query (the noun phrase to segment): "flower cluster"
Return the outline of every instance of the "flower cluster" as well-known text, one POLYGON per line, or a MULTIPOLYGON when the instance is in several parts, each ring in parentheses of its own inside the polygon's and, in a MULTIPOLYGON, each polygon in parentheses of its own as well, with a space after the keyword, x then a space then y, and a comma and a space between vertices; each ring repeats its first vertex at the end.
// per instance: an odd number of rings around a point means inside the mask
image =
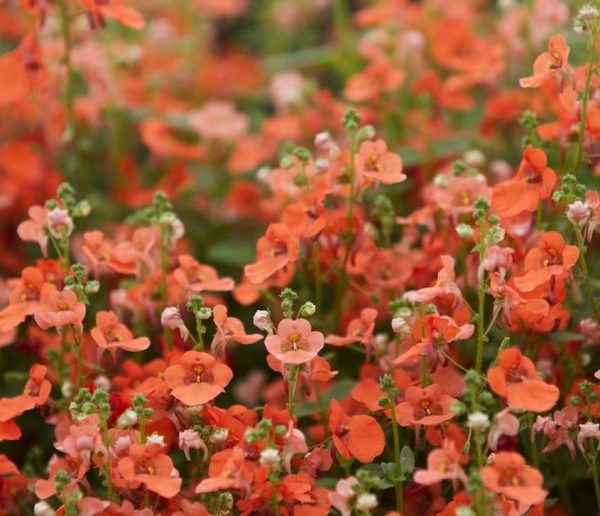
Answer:
POLYGON ((576 9, 567 0, 498 1, 195 0, 191 2, 98 0, 0 1, 0 515, 226 515, 291 516, 592 514, 600 508, 600 314, 597 228, 600 224, 600 85, 598 62, 599 0, 576 9))

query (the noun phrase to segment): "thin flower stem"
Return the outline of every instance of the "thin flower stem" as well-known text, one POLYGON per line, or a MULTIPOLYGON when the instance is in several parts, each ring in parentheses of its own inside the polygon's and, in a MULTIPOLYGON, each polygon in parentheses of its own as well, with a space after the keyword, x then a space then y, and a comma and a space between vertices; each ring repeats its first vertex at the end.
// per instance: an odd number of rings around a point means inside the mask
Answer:
POLYGON ((539 456, 537 448, 536 437, 533 427, 534 422, 533 417, 533 413, 529 411, 527 416, 529 424, 530 439, 531 449, 531 457, 533 466, 537 469, 539 469, 539 456))
POLYGON ((272 474, 270 479, 271 489, 271 500, 273 511, 275 516, 280 516, 280 507, 277 494, 277 484, 275 474, 272 474))
POLYGON ((596 55, 596 42, 598 30, 597 23, 595 23, 588 45, 589 53, 588 66, 582 98, 579 128, 579 137, 573 172, 576 177, 580 177, 580 170, 583 157, 583 151, 585 139, 585 132, 586 120, 588 101, 590 96, 591 82, 594 70, 594 63, 596 55))
MULTIPOLYGON (((165 224, 160 224, 160 250, 161 272, 161 276, 160 291, 163 308, 167 308, 169 301, 168 297, 167 276, 167 272, 169 263, 168 256, 167 242, 168 240, 168 232, 165 224)), ((167 327, 163 326, 163 336, 167 346, 168 351, 173 351, 173 338, 172 334, 167 327)))
POLYGON ((67 116, 66 141, 71 140, 74 135, 75 127, 74 92, 74 82, 73 84, 74 73, 71 56, 73 46, 68 5, 66 0, 59 0, 58 5, 59 5, 61 32, 64 48, 64 61, 66 68, 66 74, 65 105, 67 116))
POLYGON ((584 285, 589 302, 596 321, 600 322, 600 311, 595 300, 586 258, 586 248, 581 231, 581 229, 576 227, 575 232, 578 247, 580 252, 579 257, 579 261, 584 283, 584 285))
POLYGON ((106 421, 102 419, 100 423, 102 430, 102 437, 104 445, 106 449, 106 460, 105 471, 107 491, 107 499, 112 502, 113 496, 112 469, 112 459, 109 448, 110 446, 110 439, 108 435, 108 430, 106 421))
POLYGON ((292 422, 294 420, 295 402, 295 395, 297 380, 298 373, 297 369, 298 365, 290 365, 289 372, 289 380, 288 391, 289 389, 288 398, 288 408, 289 418, 292 422))
MULTIPOLYGON (((396 468, 396 474, 400 476, 402 473, 402 468, 400 452, 400 443, 398 426, 395 411, 395 404, 393 398, 388 395, 388 404, 389 404, 392 422, 392 427, 394 447, 394 457, 396 468)), ((399 514, 404 514, 403 486, 402 479, 399 478, 394 482, 396 498, 396 509, 399 514)))

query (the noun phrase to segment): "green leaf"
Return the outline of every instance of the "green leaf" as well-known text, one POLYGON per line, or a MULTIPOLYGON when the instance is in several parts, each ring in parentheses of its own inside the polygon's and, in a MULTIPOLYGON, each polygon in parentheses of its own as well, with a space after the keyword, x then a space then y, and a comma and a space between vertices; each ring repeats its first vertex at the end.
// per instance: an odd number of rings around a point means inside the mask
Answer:
POLYGON ((401 450, 400 457, 401 468, 404 475, 407 476, 411 475, 415 468, 415 461, 413 452, 411 448, 405 445, 401 450))

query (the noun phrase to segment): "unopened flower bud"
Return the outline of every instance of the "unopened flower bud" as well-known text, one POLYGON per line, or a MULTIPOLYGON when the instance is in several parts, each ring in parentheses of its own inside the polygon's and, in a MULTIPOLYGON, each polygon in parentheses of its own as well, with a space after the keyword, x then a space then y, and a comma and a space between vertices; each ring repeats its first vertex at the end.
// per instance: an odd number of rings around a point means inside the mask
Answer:
POLYGON ((356 509, 360 511, 370 511, 378 506, 378 501, 375 495, 370 493, 363 493, 357 497, 356 502, 356 509))
POLYGON ((316 311, 316 306, 314 303, 310 302, 305 302, 301 307, 299 312, 301 317, 308 317, 313 315, 316 311))
POLYGON ((575 226, 579 227, 586 223, 589 219, 591 214, 590 206, 586 203, 578 200, 574 202, 568 206, 567 215, 568 220, 575 226))
POLYGON ((161 323, 164 327, 175 330, 178 330, 183 340, 187 340, 189 336, 189 332, 182 318, 178 307, 168 307, 163 310, 161 317, 161 323))
POLYGON ((271 334, 273 333, 273 325, 271 320, 269 311, 265 310, 257 310, 253 317, 253 322, 254 326, 261 330, 271 334))
POLYGON ((229 430, 226 428, 216 428, 212 433, 209 439, 210 442, 214 444, 218 444, 222 443, 226 441, 229 435, 229 430))
POLYGON ((487 430, 490 425, 490 422, 487 414, 478 411, 470 414, 469 413, 467 426, 473 430, 483 432, 487 430))
POLYGON ((260 464, 275 468, 279 465, 280 461, 280 455, 278 450, 273 448, 267 448, 261 452, 259 460, 260 464))
POLYGON ((74 387, 73 383, 69 380, 65 380, 61 386, 61 393, 63 397, 67 398, 71 398, 73 395, 74 391, 74 387))
POLYGON ((37 502, 34 506, 34 512, 35 516, 54 516, 56 513, 49 504, 45 501, 39 501, 41 502, 37 502))
POLYGON ((401 317, 394 317, 391 322, 391 324, 392 328, 395 333, 400 333, 404 331, 409 327, 408 323, 405 318, 401 317))
POLYGON ((461 223, 456 226, 456 231, 458 235, 462 238, 469 238, 473 237, 474 234, 474 230, 472 226, 468 224, 462 223, 461 223))
POLYGON ((138 419, 137 414, 133 409, 129 408, 124 411, 119 417, 117 421, 117 426, 120 428, 127 428, 131 427, 136 424, 138 419))

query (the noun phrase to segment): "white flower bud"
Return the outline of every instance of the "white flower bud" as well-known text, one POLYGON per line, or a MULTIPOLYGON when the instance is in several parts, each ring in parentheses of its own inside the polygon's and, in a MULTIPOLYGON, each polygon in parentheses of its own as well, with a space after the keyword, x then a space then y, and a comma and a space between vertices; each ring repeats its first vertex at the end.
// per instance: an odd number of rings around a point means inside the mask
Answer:
POLYGON ((212 433, 209 439, 210 442, 214 444, 218 444, 222 443, 227 440, 229 433, 228 429, 226 428, 216 428, 212 433))
POLYGON ((35 516, 54 516, 56 513, 50 506, 46 501, 40 501, 34 505, 34 512, 35 516))
POLYGON ((375 495, 370 493, 363 493, 357 497, 356 502, 356 509, 360 511, 370 511, 378 506, 378 501, 375 495))
POLYGON ((485 155, 481 151, 477 149, 473 149, 468 151, 463 154, 463 159, 468 166, 476 168, 480 168, 485 165, 486 159, 485 155))
POLYGON ((61 386, 61 392, 62 396, 66 398, 70 398, 73 396, 74 392, 74 387, 73 383, 69 380, 65 380, 61 386))
POLYGON ((456 226, 456 231, 458 235, 462 238, 469 238, 473 237, 474 233, 474 230, 471 225, 463 223, 461 223, 456 226))
POLYGON ((267 448, 261 452, 259 461, 261 465, 265 465, 271 467, 277 467, 280 462, 280 455, 278 450, 273 448, 267 448))
POLYGON ((253 323, 255 327, 272 335, 273 330, 273 326, 271 321, 270 314, 267 310, 257 310, 254 315, 253 319, 253 323))
POLYGON ((490 426, 490 422, 487 414, 478 411, 478 412, 471 413, 468 417, 468 421, 467 426, 473 430, 480 431, 482 432, 487 430, 490 426))
POLYGON ((164 436, 157 433, 158 432, 153 432, 152 434, 147 437, 147 443, 150 444, 157 444, 163 447, 166 445, 164 438, 164 436))
POLYGON ((117 421, 117 426, 120 428, 128 428, 136 424, 138 418, 136 413, 133 409, 129 408, 124 411, 119 417, 117 421))

